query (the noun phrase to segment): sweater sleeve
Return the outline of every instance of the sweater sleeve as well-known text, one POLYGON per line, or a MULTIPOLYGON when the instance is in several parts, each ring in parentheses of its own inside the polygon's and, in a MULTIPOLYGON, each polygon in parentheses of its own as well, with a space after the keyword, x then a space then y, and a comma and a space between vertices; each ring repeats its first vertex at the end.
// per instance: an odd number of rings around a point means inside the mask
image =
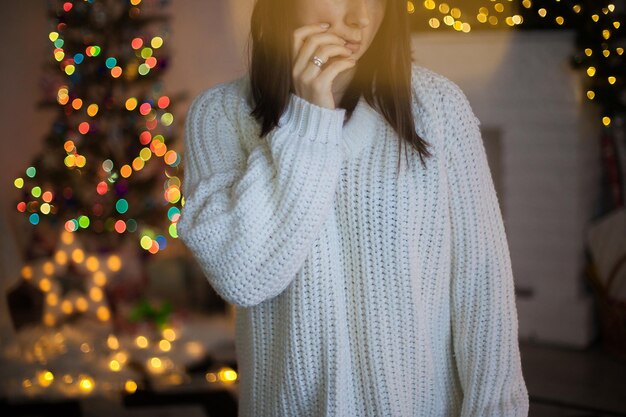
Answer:
POLYGON ((244 111, 243 99, 215 87, 196 97, 188 110, 185 124, 183 197, 184 203, 177 225, 178 236, 193 254, 215 291, 229 303, 244 307, 254 306, 281 293, 291 282, 301 267, 325 220, 329 216, 341 165, 341 150, 340 145, 345 109, 330 109, 318 106, 292 93, 278 126, 261 140, 252 123, 236 123, 241 117, 234 112, 244 111), (249 150, 244 152, 243 142, 256 144, 249 150))
POLYGON ((479 126, 480 122, 474 113, 467 98, 458 85, 448 79, 444 101, 447 129, 444 150, 448 175, 452 241, 451 307, 453 346, 457 368, 464 394, 461 417, 527 417, 529 407, 528 394, 522 372, 518 338, 518 320, 515 301, 514 284, 509 250, 502 217, 479 126))

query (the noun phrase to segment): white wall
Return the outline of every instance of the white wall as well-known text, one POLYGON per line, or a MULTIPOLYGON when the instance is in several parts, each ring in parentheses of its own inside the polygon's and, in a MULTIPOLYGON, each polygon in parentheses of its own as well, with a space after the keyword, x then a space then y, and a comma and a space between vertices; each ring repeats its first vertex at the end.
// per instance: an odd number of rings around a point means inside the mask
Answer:
MULTIPOLYGON (((584 99, 580 75, 569 67, 568 60, 574 46, 573 32, 475 32, 463 35, 449 34, 414 34, 415 57, 417 62, 438 72, 457 82, 467 95, 485 131, 499 131, 502 160, 498 161, 494 176, 502 188, 501 203, 511 254, 516 286, 532 293, 532 297, 517 297, 521 338, 580 347, 586 346, 595 334, 590 297, 583 288, 583 228, 592 213, 599 173, 599 127, 597 110, 584 99)), ((485 134, 484 139, 489 150, 489 135, 485 134)))

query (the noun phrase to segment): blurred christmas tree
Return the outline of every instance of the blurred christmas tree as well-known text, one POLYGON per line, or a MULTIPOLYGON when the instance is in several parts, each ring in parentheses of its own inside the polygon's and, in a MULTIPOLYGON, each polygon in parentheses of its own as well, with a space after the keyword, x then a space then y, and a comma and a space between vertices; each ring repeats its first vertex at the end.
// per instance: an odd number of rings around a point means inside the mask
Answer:
POLYGON ((45 140, 44 147, 25 170, 25 175, 15 179, 15 186, 23 190, 22 198, 16 206, 35 227, 47 222, 50 229, 62 228, 71 232, 80 232, 84 245, 93 251, 115 249, 129 239, 148 252, 154 254, 166 248, 168 239, 176 237, 176 225, 181 203, 179 168, 181 157, 172 147, 176 142, 172 100, 165 92, 160 78, 168 67, 167 32, 166 23, 169 17, 161 13, 167 0, 96 0, 68 1, 50 0, 48 6, 53 26, 49 34, 51 45, 51 62, 45 78, 42 106, 55 108, 58 114, 45 140))
POLYGON ((40 395, 51 398, 117 391, 133 392, 150 373, 160 376, 177 375, 179 382, 184 379, 184 364, 191 358, 181 354, 184 345, 174 343, 161 334, 182 334, 182 322, 168 309, 157 309, 145 298, 138 305, 150 313, 128 318, 120 308, 132 309, 132 301, 117 308, 113 299, 143 298, 146 282, 145 259, 166 249, 168 240, 176 238, 176 225, 182 204, 180 172, 181 157, 173 148, 176 142, 176 126, 171 108, 176 100, 166 93, 160 80, 168 66, 169 15, 165 13, 166 0, 50 0, 47 4, 50 20, 50 60, 45 70, 41 108, 52 108, 57 113, 41 150, 13 184, 24 192, 16 205, 30 231, 23 244, 25 263, 21 269, 21 284, 13 289, 9 298, 13 326, 17 331, 1 344, 2 391, 9 398, 40 395), (119 317, 135 321, 145 345, 137 343, 134 334, 118 332, 119 317))

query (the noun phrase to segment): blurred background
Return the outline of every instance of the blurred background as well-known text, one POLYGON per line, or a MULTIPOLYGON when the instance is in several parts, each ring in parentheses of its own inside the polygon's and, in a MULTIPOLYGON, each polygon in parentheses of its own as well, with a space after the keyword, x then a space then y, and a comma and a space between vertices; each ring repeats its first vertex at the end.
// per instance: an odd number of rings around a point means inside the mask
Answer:
MULTIPOLYGON (((181 159, 184 117, 192 98, 203 90, 246 73, 246 46, 253 0, 38 0, 2 2, 4 22, 0 29, 5 51, 1 71, 0 119, 4 130, 0 160, 2 191, 0 211, 0 406, 2 415, 133 416, 236 416, 237 407, 237 368, 234 343, 234 310, 213 292, 195 261, 177 238, 176 225, 183 201, 180 191, 184 170, 181 159)), ((427 0, 407 2, 415 62, 449 77, 463 89, 479 119, 509 241, 515 281, 523 371, 530 392, 530 417, 583 416, 626 416, 626 141, 625 137, 626 73, 625 0, 427 0)))

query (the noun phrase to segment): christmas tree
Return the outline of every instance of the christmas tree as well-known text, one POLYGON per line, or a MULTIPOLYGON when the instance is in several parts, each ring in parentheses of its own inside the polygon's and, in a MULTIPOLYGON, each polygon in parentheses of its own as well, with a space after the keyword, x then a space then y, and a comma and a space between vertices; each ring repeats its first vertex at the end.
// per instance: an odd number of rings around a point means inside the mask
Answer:
POLYGON ((167 1, 112 0, 58 1, 52 0, 48 3, 52 25, 50 33, 50 59, 41 106, 55 108, 57 116, 46 137, 44 147, 14 184, 24 191, 17 207, 34 227, 47 222, 49 230, 61 228, 74 233, 79 232, 85 245, 93 251, 117 248, 125 241, 131 240, 148 252, 154 254, 165 249, 169 239, 176 238, 176 223, 181 206, 180 154, 173 149, 176 142, 174 116, 171 109, 174 101, 165 91, 160 79, 168 67, 167 32, 164 28, 169 16, 160 13, 167 1))

